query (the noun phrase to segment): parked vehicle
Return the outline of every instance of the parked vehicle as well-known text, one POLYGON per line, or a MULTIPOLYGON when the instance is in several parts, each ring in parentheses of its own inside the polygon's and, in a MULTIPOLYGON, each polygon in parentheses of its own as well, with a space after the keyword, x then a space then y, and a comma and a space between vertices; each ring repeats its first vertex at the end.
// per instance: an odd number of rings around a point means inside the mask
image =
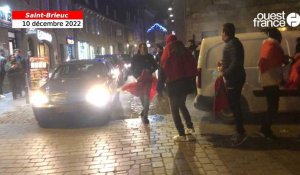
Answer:
MULTIPOLYGON (((262 94, 262 88, 260 84, 259 77, 258 63, 261 45, 263 40, 268 37, 263 33, 257 32, 259 33, 247 33, 237 34, 236 37, 240 39, 244 47, 245 55, 244 65, 246 72, 246 81, 242 93, 242 108, 250 112, 257 112, 266 111, 267 108, 266 99, 262 94)), ((198 109, 205 111, 211 111, 214 97, 214 84, 218 75, 217 68, 217 62, 221 60, 224 43, 220 37, 210 37, 202 40, 198 62, 198 67, 199 75, 197 79, 197 96, 195 100, 194 106, 198 109)), ((294 92, 294 95, 289 95, 282 90, 281 89, 281 94, 279 111, 286 112, 299 110, 300 102, 299 98, 294 92)), ((295 54, 296 38, 300 36, 300 31, 287 31, 282 33, 283 38, 281 43, 286 55, 292 56, 295 54)))
POLYGON ((35 117, 41 127, 58 127, 71 126, 86 123, 104 123, 110 120, 110 109, 116 90, 116 85, 114 85, 108 65, 102 60, 76 60, 74 61, 70 61, 62 64, 57 67, 51 77, 44 86, 42 86, 39 90, 32 93, 30 99, 35 117))

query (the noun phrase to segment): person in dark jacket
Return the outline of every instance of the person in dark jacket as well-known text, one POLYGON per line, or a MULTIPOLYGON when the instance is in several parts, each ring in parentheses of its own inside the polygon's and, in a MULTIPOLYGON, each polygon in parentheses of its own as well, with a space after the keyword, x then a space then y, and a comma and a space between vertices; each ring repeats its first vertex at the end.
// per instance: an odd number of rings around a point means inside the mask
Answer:
POLYGON ((151 88, 152 82, 152 80, 149 76, 149 79, 145 80, 144 76, 145 74, 146 73, 150 75, 157 69, 157 65, 152 55, 148 54, 148 49, 146 44, 144 43, 140 43, 138 52, 133 58, 131 64, 131 70, 134 77, 139 81, 147 81, 148 82, 143 82, 145 86, 145 89, 144 89, 146 93, 143 93, 140 97, 140 98, 143 108, 141 115, 142 122, 145 124, 149 124, 148 115, 149 107, 150 103, 149 96, 151 88), (143 73, 143 78, 141 77, 142 75, 143 73))
POLYGON ((225 42, 225 46, 223 52, 221 75, 224 77, 228 95, 230 108, 233 114, 235 119, 236 129, 236 134, 232 136, 232 146, 237 146, 243 143, 247 138, 244 127, 243 123, 243 119, 240 101, 242 88, 245 82, 245 78, 246 76, 244 66, 244 49, 242 44, 239 39, 235 37, 235 28, 234 24, 230 23, 225 23, 223 26, 222 36, 222 40, 225 42))
POLYGON ((3 85, 6 73, 5 68, 6 60, 4 50, 0 50, 0 99, 5 97, 3 93, 3 85))
POLYGON ((21 97, 23 96, 22 93, 23 89, 25 91, 26 82, 25 80, 26 66, 26 62, 25 58, 24 58, 20 55, 20 51, 19 49, 15 49, 14 55, 15 59, 18 63, 19 64, 21 65, 22 70, 19 75, 20 87, 19 92, 18 90, 18 95, 19 93, 21 97))
POLYGON ((157 89, 159 96, 162 96, 162 91, 166 82, 166 89, 169 97, 170 105, 171 110, 173 119, 179 135, 174 136, 172 140, 180 142, 188 140, 186 136, 187 134, 191 134, 195 132, 191 117, 187 108, 185 104, 187 95, 193 92, 193 81, 197 74, 196 61, 193 56, 189 50, 185 48, 184 44, 180 41, 178 41, 174 35, 169 35, 166 39, 166 46, 163 52, 161 59, 161 68, 159 71, 159 75, 157 89), (184 130, 184 126, 181 120, 179 110, 180 110, 185 120, 187 128, 188 129, 184 130))
POLYGON ((158 66, 160 65, 160 61, 163 51, 163 47, 161 45, 157 44, 156 47, 156 54, 157 52, 155 59, 156 62, 158 66))
POLYGON ((10 56, 8 60, 8 61, 5 66, 5 70, 7 73, 8 78, 10 83, 11 88, 14 101, 17 97, 17 95, 20 91, 21 87, 20 77, 22 74, 22 68, 21 64, 17 62, 14 56, 10 56))

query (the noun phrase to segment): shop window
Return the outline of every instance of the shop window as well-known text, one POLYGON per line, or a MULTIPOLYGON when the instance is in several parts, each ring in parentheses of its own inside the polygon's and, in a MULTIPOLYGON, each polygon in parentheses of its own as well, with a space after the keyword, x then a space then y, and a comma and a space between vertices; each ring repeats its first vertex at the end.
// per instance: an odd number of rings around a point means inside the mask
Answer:
POLYGON ((78 42, 78 53, 79 59, 88 59, 89 57, 89 47, 88 43, 84 42, 78 42))
POLYGON ((95 54, 94 47, 92 46, 90 46, 90 59, 91 59, 95 58, 95 54))
POLYGON ((27 40, 27 50, 31 51, 31 56, 35 56, 35 53, 34 50, 35 52, 33 40, 30 38, 27 40))

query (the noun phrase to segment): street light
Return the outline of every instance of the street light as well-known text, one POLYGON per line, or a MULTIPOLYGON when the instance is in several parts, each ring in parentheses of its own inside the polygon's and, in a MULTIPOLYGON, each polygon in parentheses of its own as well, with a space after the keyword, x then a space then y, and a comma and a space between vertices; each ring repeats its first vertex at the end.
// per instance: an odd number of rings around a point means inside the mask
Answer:
POLYGON ((172 18, 174 15, 172 14, 168 15, 172 18))
POLYGON ((173 23, 176 21, 173 19, 170 21, 173 23))
POLYGON ((168 11, 172 11, 173 10, 171 6, 170 8, 169 6, 168 11))

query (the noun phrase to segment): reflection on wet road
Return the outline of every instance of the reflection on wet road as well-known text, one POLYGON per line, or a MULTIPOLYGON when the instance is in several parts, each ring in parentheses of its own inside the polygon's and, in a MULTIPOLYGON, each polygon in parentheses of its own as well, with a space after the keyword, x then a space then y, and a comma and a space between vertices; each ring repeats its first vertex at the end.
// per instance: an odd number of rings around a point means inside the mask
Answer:
MULTIPOLYGON (((139 98, 134 96, 127 92, 121 91, 119 91, 115 97, 114 103, 112 107, 112 115, 111 115, 113 120, 123 119, 134 118, 138 118, 142 110, 142 106, 140 101, 139 98)), ((156 95, 150 105, 149 115, 159 115, 170 114, 168 99, 166 95, 161 99, 159 101, 156 95)), ((134 77, 129 77, 127 83, 135 81, 134 77)))

